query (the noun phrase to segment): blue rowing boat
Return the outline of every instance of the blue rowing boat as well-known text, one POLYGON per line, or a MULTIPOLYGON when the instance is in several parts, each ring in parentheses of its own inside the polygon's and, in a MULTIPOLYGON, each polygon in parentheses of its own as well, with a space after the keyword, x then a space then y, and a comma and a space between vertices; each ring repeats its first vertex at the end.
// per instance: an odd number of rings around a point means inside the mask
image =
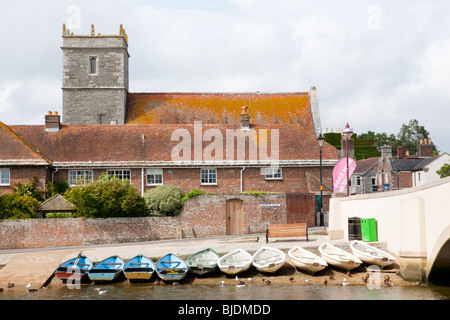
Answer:
POLYGON ((55 273, 58 278, 65 282, 69 280, 78 281, 82 281, 88 278, 88 274, 89 270, 94 266, 91 260, 90 260, 80 252, 77 257, 68 260, 62 263, 57 269, 55 273))
POLYGON ((182 259, 172 254, 167 254, 158 261, 156 265, 156 270, 158 275, 162 280, 171 281, 179 281, 185 277, 189 269, 187 263, 182 259))
POLYGON ((125 263, 123 270, 125 277, 131 282, 142 282, 150 280, 151 277, 155 270, 155 265, 152 260, 140 254, 131 259, 125 263))
POLYGON ((89 271, 88 276, 91 281, 98 282, 111 282, 117 279, 123 273, 124 261, 120 257, 116 256, 112 256, 107 258, 93 266, 89 271))

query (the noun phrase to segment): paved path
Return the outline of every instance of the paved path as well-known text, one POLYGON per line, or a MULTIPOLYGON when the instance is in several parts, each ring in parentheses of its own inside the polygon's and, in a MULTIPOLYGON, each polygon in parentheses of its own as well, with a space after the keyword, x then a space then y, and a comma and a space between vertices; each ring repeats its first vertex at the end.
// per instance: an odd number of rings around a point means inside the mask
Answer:
MULTIPOLYGON (((0 250, 0 265, 5 265, 0 271, 0 288, 6 288, 9 283, 13 283, 18 288, 24 288, 30 281, 32 284, 31 288, 37 289, 43 286, 50 278, 60 263, 75 256, 82 250, 84 255, 93 261, 100 261, 112 255, 119 255, 122 259, 127 260, 140 253, 146 256, 159 258, 168 253, 186 257, 191 254, 209 247, 221 254, 227 253, 236 248, 241 248, 252 253, 265 244, 265 235, 228 236, 209 238, 166 240, 136 243, 104 245, 92 247, 51 248, 12 250, 0 250)), ((322 235, 320 230, 310 235, 308 243, 304 238, 274 240, 270 240, 269 245, 286 251, 291 248, 298 245, 303 247, 316 248, 323 242, 327 241, 338 246, 347 247, 349 242, 344 240, 330 241, 327 235, 322 235)))

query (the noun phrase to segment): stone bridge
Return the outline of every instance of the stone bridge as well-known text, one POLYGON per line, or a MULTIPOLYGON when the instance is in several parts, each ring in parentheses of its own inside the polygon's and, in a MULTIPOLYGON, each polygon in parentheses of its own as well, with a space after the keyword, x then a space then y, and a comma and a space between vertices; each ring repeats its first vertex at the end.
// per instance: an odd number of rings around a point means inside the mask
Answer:
POLYGON ((433 284, 450 285, 450 177, 418 187, 372 194, 345 197, 345 194, 335 193, 330 201, 329 233, 330 239, 348 239, 348 218, 358 217, 363 218, 372 218, 376 219, 378 242, 386 242, 388 250, 399 257, 400 271, 403 277, 411 280, 418 279, 433 284))

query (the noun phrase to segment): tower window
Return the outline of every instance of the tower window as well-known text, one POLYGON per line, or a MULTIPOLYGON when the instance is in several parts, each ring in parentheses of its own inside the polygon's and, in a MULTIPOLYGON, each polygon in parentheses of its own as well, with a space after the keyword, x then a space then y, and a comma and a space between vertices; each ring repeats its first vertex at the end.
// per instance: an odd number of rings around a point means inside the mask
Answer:
POLYGON ((90 56, 89 59, 89 73, 92 74, 97 74, 97 57, 90 56))

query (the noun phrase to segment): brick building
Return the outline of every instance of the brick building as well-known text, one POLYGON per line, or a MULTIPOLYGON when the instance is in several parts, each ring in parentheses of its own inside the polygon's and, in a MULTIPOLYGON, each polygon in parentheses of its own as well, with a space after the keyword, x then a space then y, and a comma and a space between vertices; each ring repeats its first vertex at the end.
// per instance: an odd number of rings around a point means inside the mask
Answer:
MULTIPOLYGON (((319 148, 316 140, 321 128, 316 88, 312 87, 310 92, 268 93, 128 93, 128 63, 129 57, 127 36, 121 25, 119 34, 111 36, 96 34, 93 25, 91 35, 79 36, 71 34, 69 30, 63 29, 63 106, 62 119, 58 112, 49 112, 45 117, 42 125, 6 125, 0 121, 0 193, 9 192, 15 183, 26 183, 33 175, 38 178, 42 187, 46 182, 66 181, 71 185, 95 181, 104 172, 130 181, 142 193, 159 185, 178 185, 185 193, 194 189, 231 194, 249 190, 278 192, 314 197, 320 194, 319 165, 319 148)), ((323 148, 323 183, 325 199, 331 195, 332 171, 338 159, 337 150, 326 142, 323 148)))

